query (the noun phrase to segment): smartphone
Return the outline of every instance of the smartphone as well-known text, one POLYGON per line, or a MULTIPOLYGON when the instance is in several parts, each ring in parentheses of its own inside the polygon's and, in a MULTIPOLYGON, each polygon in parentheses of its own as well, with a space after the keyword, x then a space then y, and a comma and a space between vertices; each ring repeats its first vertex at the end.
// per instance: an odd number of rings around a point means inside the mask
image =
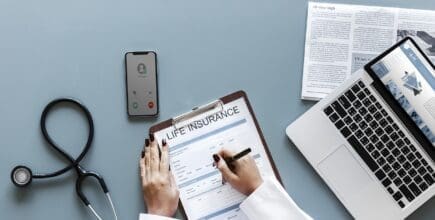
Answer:
POLYGON ((127 99, 127 114, 130 116, 157 116, 159 112, 157 73, 157 54, 153 51, 144 51, 140 52, 127 52, 125 55, 126 87, 127 99))

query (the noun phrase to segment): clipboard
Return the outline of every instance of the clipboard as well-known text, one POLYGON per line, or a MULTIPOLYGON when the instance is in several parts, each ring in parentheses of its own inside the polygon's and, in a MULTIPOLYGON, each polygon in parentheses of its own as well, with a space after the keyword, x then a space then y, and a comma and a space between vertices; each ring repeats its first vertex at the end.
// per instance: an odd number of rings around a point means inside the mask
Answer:
MULTIPOLYGON (((260 139, 267 157, 267 161, 269 161, 271 167, 274 175, 279 182, 283 185, 281 178, 272 157, 262 132, 248 98, 246 93, 244 91, 240 90, 220 98, 215 101, 202 106, 193 108, 191 111, 153 125, 149 129, 149 133, 153 134, 162 130, 172 127, 175 129, 186 125, 185 122, 197 116, 205 114, 205 117, 223 110, 225 105, 236 100, 243 99, 252 118, 258 135, 260 139)), ((180 198, 180 210, 185 219, 187 215, 180 198)))

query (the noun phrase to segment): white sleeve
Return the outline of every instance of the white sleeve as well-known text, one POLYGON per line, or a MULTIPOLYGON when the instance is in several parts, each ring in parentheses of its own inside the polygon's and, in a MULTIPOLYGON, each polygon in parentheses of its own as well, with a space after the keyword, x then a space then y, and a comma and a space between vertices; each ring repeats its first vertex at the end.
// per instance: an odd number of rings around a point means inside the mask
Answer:
POLYGON ((250 196, 245 199, 240 206, 241 210, 247 215, 250 220, 277 219, 311 220, 313 219, 308 215, 301 209, 298 206, 291 198, 277 180, 273 176, 272 178, 266 179, 250 196))
POLYGON ((163 216, 154 215, 150 214, 143 214, 142 212, 139 216, 139 220, 176 220, 175 218, 171 218, 163 216))

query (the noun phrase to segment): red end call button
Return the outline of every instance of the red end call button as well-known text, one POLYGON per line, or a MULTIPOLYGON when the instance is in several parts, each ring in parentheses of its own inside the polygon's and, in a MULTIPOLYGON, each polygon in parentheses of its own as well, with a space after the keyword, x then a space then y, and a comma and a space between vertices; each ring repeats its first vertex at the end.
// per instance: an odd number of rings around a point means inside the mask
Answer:
POLYGON ((148 106, 151 110, 154 106, 154 102, 150 101, 149 103, 148 101, 148 106))

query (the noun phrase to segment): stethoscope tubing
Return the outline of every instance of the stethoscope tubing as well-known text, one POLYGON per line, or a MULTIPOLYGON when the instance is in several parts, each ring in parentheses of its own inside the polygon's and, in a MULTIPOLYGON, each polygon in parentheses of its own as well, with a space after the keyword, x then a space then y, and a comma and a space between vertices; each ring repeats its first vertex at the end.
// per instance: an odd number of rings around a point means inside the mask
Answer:
POLYGON ((58 176, 68 171, 74 167, 78 173, 84 173, 83 169, 79 165, 80 161, 82 160, 89 150, 91 146, 93 140, 94 134, 94 126, 92 116, 89 110, 82 104, 77 100, 70 98, 60 98, 52 101, 45 107, 41 115, 40 124, 42 134, 49 144, 54 149, 66 159, 70 162, 67 166, 51 173, 41 174, 33 174, 33 178, 38 178, 40 179, 45 178, 49 178, 53 177, 58 176), (52 110, 53 107, 61 103, 71 103, 77 106, 85 115, 88 123, 89 131, 88 138, 86 143, 82 151, 76 159, 75 159, 70 155, 58 146, 48 133, 46 126, 46 121, 48 113, 52 110))

